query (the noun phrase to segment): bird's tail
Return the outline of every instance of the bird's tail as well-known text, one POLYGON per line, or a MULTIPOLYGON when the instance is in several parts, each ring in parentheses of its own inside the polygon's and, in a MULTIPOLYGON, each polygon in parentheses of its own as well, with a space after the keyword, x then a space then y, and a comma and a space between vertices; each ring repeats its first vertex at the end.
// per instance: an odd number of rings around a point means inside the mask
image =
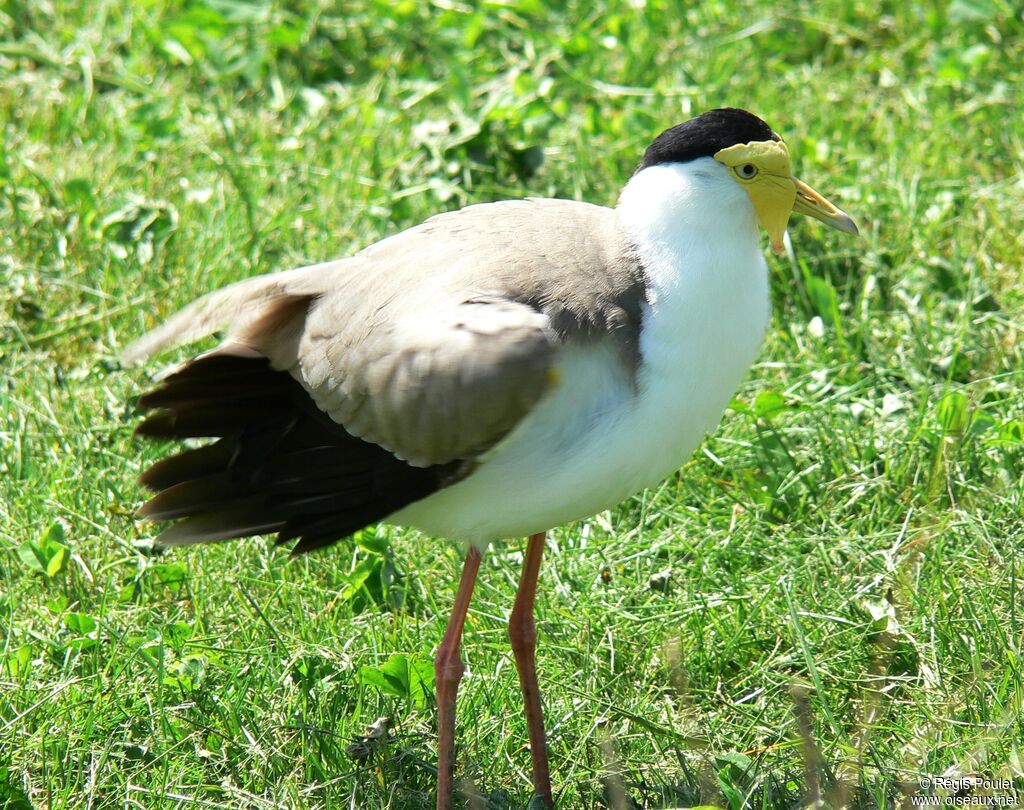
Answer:
POLYGON ((181 451, 154 464, 143 473, 139 482, 156 493, 140 510, 139 515, 155 521, 178 521, 160 534, 159 542, 169 545, 201 543, 261 534, 278 533, 278 543, 298 538, 293 554, 324 546, 385 517, 436 490, 447 473, 445 468, 415 468, 399 460, 382 448, 352 436, 314 405, 299 383, 287 372, 273 369, 266 357, 235 343, 188 362, 140 399, 139 408, 150 413, 135 433, 157 440, 211 438, 214 442, 181 451))

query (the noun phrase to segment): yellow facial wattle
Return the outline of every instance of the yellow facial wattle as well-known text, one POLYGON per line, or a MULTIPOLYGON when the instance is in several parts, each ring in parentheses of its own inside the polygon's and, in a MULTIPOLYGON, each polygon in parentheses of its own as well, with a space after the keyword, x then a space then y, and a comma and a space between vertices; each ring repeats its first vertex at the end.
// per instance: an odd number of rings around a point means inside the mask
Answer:
POLYGON ((850 217, 808 186, 793 177, 788 149, 780 139, 739 144, 720 150, 713 157, 729 168, 733 176, 746 190, 754 206, 758 220, 767 232, 774 252, 781 252, 790 215, 794 210, 814 217, 837 229, 854 234, 858 232, 855 224, 850 217))

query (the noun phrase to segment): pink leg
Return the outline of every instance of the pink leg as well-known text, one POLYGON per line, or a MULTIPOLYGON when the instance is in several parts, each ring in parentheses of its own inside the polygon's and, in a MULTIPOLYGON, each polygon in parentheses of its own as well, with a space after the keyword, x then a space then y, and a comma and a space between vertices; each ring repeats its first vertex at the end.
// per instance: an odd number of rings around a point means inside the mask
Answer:
POLYGON ((530 743, 535 794, 541 797, 547 807, 553 806, 553 798, 550 781, 545 731, 535 665, 536 632, 534 618, 534 604, 539 571, 545 543, 546 533, 539 533, 529 538, 521 577, 513 609, 509 619, 508 631, 522 689, 530 743))
POLYGON ((437 810, 451 810, 453 795, 454 742, 457 691, 464 669, 460 654, 460 644, 465 620, 481 560, 481 552, 475 547, 471 546, 465 560, 454 605, 444 637, 435 657, 435 684, 438 709, 438 755, 437 810))

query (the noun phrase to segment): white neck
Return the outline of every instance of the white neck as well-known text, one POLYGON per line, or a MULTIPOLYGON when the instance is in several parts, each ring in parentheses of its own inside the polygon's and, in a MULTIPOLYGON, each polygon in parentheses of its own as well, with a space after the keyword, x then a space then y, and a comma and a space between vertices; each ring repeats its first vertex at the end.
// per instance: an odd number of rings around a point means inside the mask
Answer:
POLYGON ((651 166, 635 174, 621 194, 617 214, 627 237, 638 252, 647 286, 647 302, 641 333, 641 385, 657 391, 665 407, 682 411, 701 409, 700 430, 710 430, 755 357, 768 322, 769 310, 767 267, 760 246, 755 212, 747 192, 731 177, 724 166, 709 157, 688 162, 651 166))
POLYGON ((754 207, 747 193, 729 174, 725 166, 708 157, 684 163, 660 164, 643 169, 632 177, 621 193, 617 211, 629 239, 640 251, 653 292, 664 293, 670 288, 697 280, 683 278, 683 274, 700 269, 717 277, 708 282, 727 283, 735 273, 748 271, 755 251, 760 258, 759 237, 754 207), (746 260, 736 261, 741 253, 746 260))

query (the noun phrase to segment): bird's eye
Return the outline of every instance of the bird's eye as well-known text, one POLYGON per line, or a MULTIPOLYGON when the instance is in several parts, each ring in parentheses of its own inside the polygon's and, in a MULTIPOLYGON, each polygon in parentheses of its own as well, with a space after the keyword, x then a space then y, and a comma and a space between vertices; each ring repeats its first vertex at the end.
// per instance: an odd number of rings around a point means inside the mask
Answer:
POLYGON ((758 171, 757 167, 751 163, 747 163, 736 167, 735 171, 740 178, 748 180, 751 179, 757 175, 758 171))

